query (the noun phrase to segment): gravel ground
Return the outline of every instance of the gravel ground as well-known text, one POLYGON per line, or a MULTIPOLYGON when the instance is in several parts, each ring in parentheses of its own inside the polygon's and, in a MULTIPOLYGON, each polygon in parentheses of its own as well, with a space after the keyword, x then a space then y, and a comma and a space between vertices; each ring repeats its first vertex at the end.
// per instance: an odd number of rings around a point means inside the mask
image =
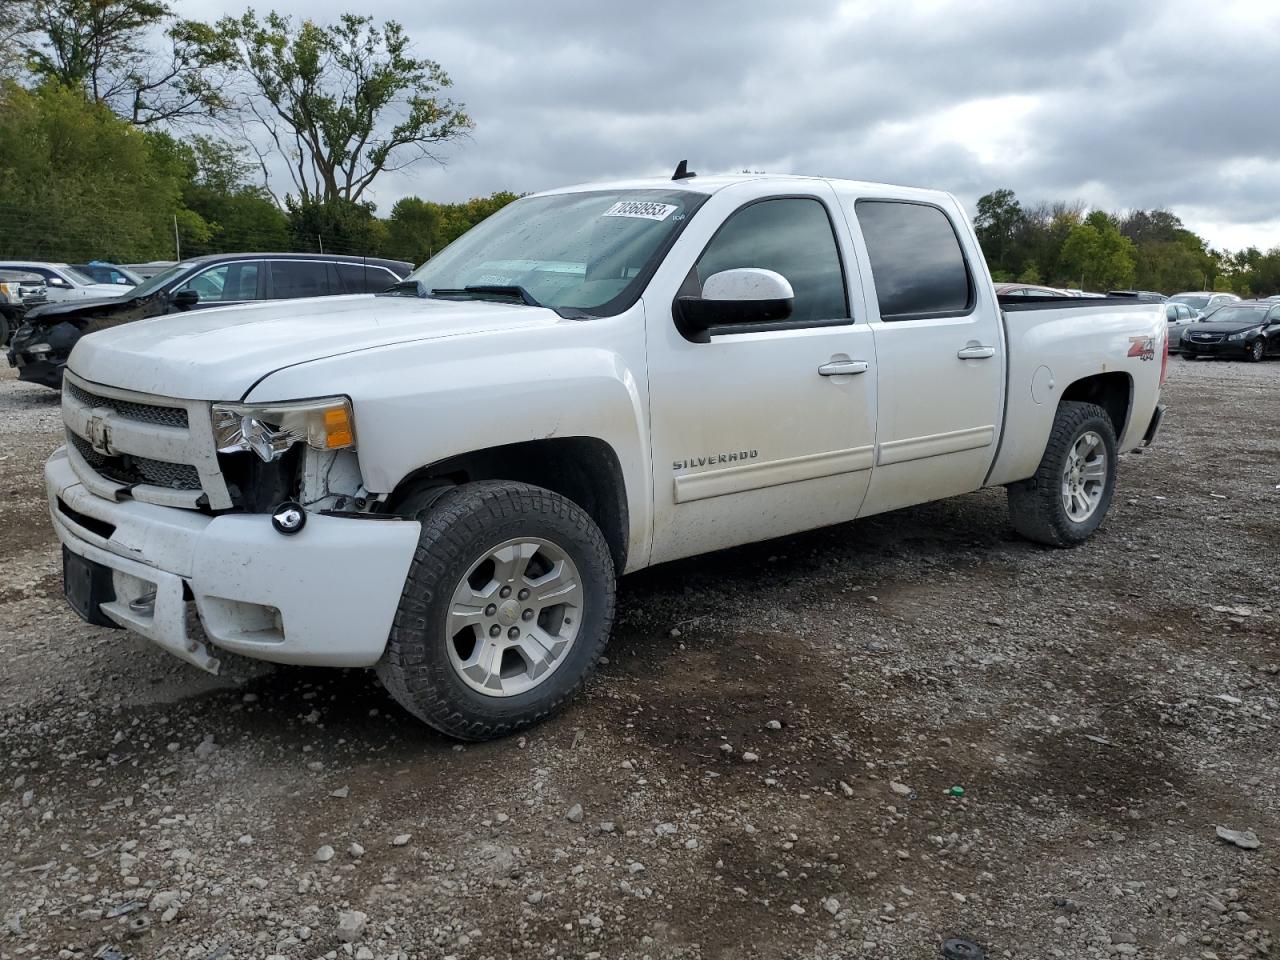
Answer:
POLYGON ((1280 949, 1280 366, 1172 361, 1165 432, 1152 450, 1123 458, 1116 504, 1096 539, 1076 551, 1049 551, 1012 536, 999 490, 652 570, 624 581, 609 663, 568 712, 520 737, 464 749, 411 722, 364 672, 277 668, 236 659, 221 677, 209 677, 133 637, 80 623, 61 601, 59 556, 45 514, 39 464, 59 440, 56 397, 0 374, 0 662, 0 959, 107 956, 210 958, 287 957, 928 958, 946 937, 967 937, 998 957, 1254 958, 1280 949), (1216 837, 1216 827, 1256 833, 1261 847, 1246 850, 1216 837))

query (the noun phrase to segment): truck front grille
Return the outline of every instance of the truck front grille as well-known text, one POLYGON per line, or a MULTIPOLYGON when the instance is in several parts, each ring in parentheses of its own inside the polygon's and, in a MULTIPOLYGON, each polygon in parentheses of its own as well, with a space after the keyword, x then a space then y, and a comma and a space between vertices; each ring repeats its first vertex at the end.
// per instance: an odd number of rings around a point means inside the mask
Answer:
POLYGON ((109 409, 129 419, 141 422, 184 428, 188 428, 188 415, 186 409, 157 405, 140 403, 95 395, 68 381, 62 388, 82 404, 91 408, 104 408, 109 409))
POLYGON ((67 369, 63 383, 62 414, 73 468, 90 491, 106 497, 122 485, 129 485, 131 497, 139 501, 194 510, 225 510, 235 506, 215 448, 209 402, 160 396, 87 381, 67 369))
POLYGON ((132 484, 145 483, 176 490, 197 491, 203 489, 197 469, 193 465, 171 463, 125 454, 117 456, 106 456, 95 451, 89 442, 67 430, 67 440, 91 467, 106 478, 121 483, 132 484))

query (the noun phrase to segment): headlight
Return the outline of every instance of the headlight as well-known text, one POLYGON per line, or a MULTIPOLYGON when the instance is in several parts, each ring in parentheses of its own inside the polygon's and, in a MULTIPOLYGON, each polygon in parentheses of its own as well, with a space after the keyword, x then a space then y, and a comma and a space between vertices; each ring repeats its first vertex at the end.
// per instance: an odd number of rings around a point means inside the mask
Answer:
POLYGON ((1229 340, 1243 340, 1253 335, 1258 334, 1262 331, 1262 327, 1260 326, 1231 334, 1226 338, 1229 340))
POLYGON ((216 447, 219 453, 252 451, 265 462, 275 461, 297 443, 304 442, 318 450, 355 449, 354 419, 350 401, 344 397, 331 397, 313 400, 270 404, 216 404, 211 408, 216 447))
POLYGON ((52 352, 52 348, 50 344, 46 343, 37 343, 24 348, 27 353, 38 355, 42 355, 52 352))

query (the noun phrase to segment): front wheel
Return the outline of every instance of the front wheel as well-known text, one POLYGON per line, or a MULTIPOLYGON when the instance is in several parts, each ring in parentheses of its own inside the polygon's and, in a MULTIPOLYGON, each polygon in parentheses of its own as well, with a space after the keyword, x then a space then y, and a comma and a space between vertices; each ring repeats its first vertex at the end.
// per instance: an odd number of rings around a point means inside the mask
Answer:
POLYGON ((1031 479, 1008 485, 1008 500, 1012 524, 1017 533, 1030 540, 1055 546, 1073 546, 1089 538, 1102 522, 1113 498, 1116 474, 1116 439, 1111 419, 1105 410, 1094 404, 1065 400, 1060 404, 1040 467, 1031 479))
POLYGON ((1260 362, 1264 359, 1265 349, 1265 343, 1261 337, 1250 346, 1248 354, 1249 359, 1253 362, 1260 362))
POLYGON ((464 485, 441 496, 418 515, 422 531, 383 658, 375 668, 384 686, 405 709, 441 732, 463 740, 482 740, 504 735, 547 717, 580 689, 607 644, 614 610, 615 573, 609 549, 598 527, 579 506, 554 492, 520 483, 482 482, 464 485))

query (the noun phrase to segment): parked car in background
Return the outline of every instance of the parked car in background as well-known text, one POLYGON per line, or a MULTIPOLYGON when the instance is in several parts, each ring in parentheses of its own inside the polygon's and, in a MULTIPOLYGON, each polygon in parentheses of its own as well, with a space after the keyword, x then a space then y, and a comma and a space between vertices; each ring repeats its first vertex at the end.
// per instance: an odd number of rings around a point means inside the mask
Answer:
POLYGON ((259 301, 381 292, 408 275, 414 266, 408 262, 334 255, 246 253, 210 255, 181 262, 122 294, 117 286, 111 299, 90 302, 53 304, 30 311, 21 327, 12 336, 8 356, 10 365, 18 367, 20 379, 59 389, 66 360, 76 342, 86 333, 160 315, 259 301))
POLYGON ((1184 303, 1194 311, 1203 315, 1226 303, 1238 302, 1242 299, 1233 293, 1204 291, 1196 292, 1192 291, 1175 294, 1168 298, 1170 302, 1184 303))
POLYGON ((1165 302, 1169 297, 1157 291, 1139 290, 1112 290, 1107 292, 1107 296, 1116 297, 1130 297, 1135 298, 1142 302, 1165 302))
POLYGON ((1168 324, 1168 340, 1170 352, 1177 352, 1180 348, 1181 333, 1190 325, 1200 319, 1200 314, 1184 302, 1176 302, 1171 300, 1165 304, 1166 317, 1168 324))
POLYGON ((176 265, 178 261, 158 260, 144 263, 137 263, 124 265, 129 271, 145 280, 150 278, 176 265))
POLYGON ((74 268, 97 282, 132 287, 143 281, 142 276, 122 266, 100 261, 91 261, 83 264, 72 264, 74 268))
POLYGON ((1033 284, 1015 283, 996 283, 995 289, 998 296, 1060 297, 1074 296, 1074 294, 1062 289, 1033 284))
POLYGON ((47 290, 44 278, 37 274, 19 271, 0 270, 0 346, 6 344, 12 331, 16 328, 28 308, 47 301, 47 290))
POLYGON ((9 260, 0 260, 0 270, 17 271, 39 275, 45 280, 50 301, 55 302, 119 296, 121 289, 117 286, 98 282, 65 263, 9 260))
POLYGON ((1280 303, 1267 300, 1252 300, 1225 304, 1217 308, 1209 315, 1186 327, 1181 334, 1180 349, 1186 359, 1193 360, 1199 357, 1247 359, 1255 362, 1280 353, 1280 303))

